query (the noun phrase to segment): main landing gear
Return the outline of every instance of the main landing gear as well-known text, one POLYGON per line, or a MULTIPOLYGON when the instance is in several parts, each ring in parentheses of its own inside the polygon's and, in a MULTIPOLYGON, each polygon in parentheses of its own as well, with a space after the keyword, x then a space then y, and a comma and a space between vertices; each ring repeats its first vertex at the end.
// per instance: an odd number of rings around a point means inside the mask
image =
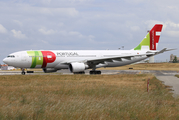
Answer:
POLYGON ((73 74, 85 74, 84 70, 83 72, 76 72, 73 74))
MULTIPOLYGON (((91 75, 96 75, 96 74, 100 75, 101 73, 101 71, 97 71, 93 70, 88 73, 91 75)), ((85 74, 85 72, 76 72, 73 74, 85 74)))
POLYGON ((92 68, 92 71, 89 72, 90 75, 96 75, 96 74, 100 75, 101 73, 101 71, 96 71, 96 67, 95 64, 92 68))
POLYGON ((94 70, 93 72, 93 70, 89 72, 91 75, 94 74, 92 75, 97 74, 101 74, 101 71, 96 71, 94 70))

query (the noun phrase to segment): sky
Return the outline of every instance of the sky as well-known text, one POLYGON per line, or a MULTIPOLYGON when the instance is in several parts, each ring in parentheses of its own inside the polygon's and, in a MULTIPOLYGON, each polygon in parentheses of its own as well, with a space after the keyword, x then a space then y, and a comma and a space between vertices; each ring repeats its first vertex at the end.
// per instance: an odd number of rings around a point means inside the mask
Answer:
MULTIPOLYGON (((95 50, 116 50, 124 45, 125 50, 131 49, 137 46, 147 34, 147 31, 151 29, 155 24, 160 23, 164 25, 161 35, 158 47, 158 51, 164 48, 179 48, 179 1, 175 0, 0 0, 0 63, 3 64, 2 60, 11 53, 24 50, 95 50)), ((176 50, 168 52, 155 56, 155 61, 168 61, 171 53, 179 56, 179 50, 176 50)))

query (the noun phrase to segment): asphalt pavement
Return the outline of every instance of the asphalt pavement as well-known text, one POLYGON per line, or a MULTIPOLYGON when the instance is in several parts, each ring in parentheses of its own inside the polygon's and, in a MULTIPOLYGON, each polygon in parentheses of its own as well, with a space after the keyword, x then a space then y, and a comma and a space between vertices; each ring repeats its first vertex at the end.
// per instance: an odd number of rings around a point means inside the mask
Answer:
POLYGON ((172 95, 175 97, 179 97, 179 78, 178 78, 173 75, 156 75, 156 78, 161 81, 162 81, 164 85, 168 86, 172 86, 168 88, 172 90, 171 92, 175 94, 172 95))

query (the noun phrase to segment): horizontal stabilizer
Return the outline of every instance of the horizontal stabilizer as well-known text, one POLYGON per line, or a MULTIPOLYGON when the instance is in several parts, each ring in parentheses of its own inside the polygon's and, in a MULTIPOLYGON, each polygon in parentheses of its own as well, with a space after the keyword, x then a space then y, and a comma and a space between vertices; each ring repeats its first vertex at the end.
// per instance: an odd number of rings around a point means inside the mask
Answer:
POLYGON ((168 51, 175 50, 177 49, 169 49, 165 48, 160 51, 156 53, 158 54, 168 51))

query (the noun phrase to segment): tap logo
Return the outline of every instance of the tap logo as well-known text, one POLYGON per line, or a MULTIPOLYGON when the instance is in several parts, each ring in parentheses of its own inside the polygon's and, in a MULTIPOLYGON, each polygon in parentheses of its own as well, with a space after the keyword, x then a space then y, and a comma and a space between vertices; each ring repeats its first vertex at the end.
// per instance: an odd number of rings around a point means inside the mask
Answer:
POLYGON ((43 57, 43 63, 42 68, 45 68, 47 65, 47 63, 52 63, 56 60, 56 56, 53 52, 49 51, 42 51, 43 57))
POLYGON ((141 49, 148 50, 156 50, 157 48, 157 47, 159 40, 163 25, 161 24, 156 24, 149 32, 137 47, 134 48, 134 50, 143 50, 141 49))
POLYGON ((159 41, 161 32, 162 30, 163 25, 157 24, 159 25, 155 25, 150 32, 150 40, 151 38, 150 43, 150 50, 156 50, 157 49, 157 45, 159 41))
POLYGON ((36 68, 34 67, 39 68, 45 68, 46 67, 48 63, 52 63, 56 60, 56 56, 53 52, 49 51, 27 51, 27 52, 30 58, 31 57, 32 57, 32 61, 31 68, 36 68))

